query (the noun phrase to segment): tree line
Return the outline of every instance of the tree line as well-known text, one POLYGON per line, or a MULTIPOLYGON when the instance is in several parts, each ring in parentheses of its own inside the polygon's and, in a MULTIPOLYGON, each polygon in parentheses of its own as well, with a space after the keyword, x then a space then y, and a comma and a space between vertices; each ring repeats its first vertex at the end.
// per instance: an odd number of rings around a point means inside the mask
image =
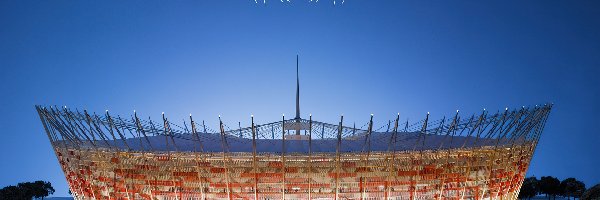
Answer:
POLYGON ((545 195, 549 200, 550 198, 554 199, 558 196, 564 197, 569 199, 574 198, 578 198, 582 200, 600 200, 600 183, 586 190, 586 187, 584 183, 574 178, 568 178, 561 181, 558 178, 550 176, 543 176, 539 180, 535 177, 529 177, 525 179, 521 187, 518 197, 520 199, 531 199, 531 198, 541 194, 545 195))
MULTIPOLYGON (((582 182, 574 178, 568 178, 561 181, 555 177, 547 176, 543 176, 539 180, 535 177, 530 177, 525 179, 521 187, 518 197, 520 199, 530 199, 540 194, 545 194, 548 198, 548 199, 560 196, 570 199, 571 197, 583 200, 600 200, 600 183, 586 190, 585 184, 582 182)), ((40 198, 42 199, 54 193, 55 191, 50 182, 40 181, 36 181, 34 182, 26 182, 20 183, 15 186, 11 185, 0 189, 0 200, 30 200, 33 198, 40 198)))
POLYGON ((39 198, 43 199, 45 197, 54 193, 55 191, 50 182, 40 181, 36 181, 34 182, 25 182, 19 183, 15 186, 16 185, 11 185, 0 189, 0 200, 30 200, 33 198, 39 198))

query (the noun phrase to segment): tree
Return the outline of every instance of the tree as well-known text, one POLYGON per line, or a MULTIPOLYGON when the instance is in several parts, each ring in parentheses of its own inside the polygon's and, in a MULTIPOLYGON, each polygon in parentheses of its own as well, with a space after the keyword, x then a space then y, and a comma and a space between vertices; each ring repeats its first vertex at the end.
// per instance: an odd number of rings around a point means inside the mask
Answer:
POLYGON ((8 186, 1 189, 0 190, 0 200, 13 200, 27 199, 27 196, 16 186, 8 186))
POLYGON ((590 188, 583 193, 581 197, 581 200, 599 200, 600 198, 600 184, 598 184, 590 188))
POLYGON ((561 193, 561 194, 569 199, 570 199, 570 197, 576 198, 580 198, 586 188, 584 183, 574 178, 567 178, 560 183, 561 193))
POLYGON ((39 181, 35 181, 33 184, 33 189, 32 191, 33 197, 37 198, 41 198, 42 200, 47 196, 54 193, 55 191, 50 182, 39 181))
POLYGON ((50 182, 38 181, 33 182, 25 182, 17 184, 17 186, 8 186, 0 189, 0 200, 31 200, 33 197, 38 198, 43 198, 55 192, 50 182))
POLYGON ((546 194, 549 200, 552 196, 555 200, 556 195, 560 195, 561 193, 560 182, 557 178, 549 176, 542 176, 539 182, 540 189, 540 193, 546 194))
POLYGON ((520 190, 519 193, 518 198, 521 199, 530 199, 536 195, 539 191, 539 182, 537 178, 535 177, 529 177, 524 180, 520 190))

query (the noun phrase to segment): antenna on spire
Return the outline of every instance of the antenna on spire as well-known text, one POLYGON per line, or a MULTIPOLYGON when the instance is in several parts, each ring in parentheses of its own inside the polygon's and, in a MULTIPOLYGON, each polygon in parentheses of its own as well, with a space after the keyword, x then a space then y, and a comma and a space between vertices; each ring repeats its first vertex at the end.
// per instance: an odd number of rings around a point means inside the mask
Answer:
POLYGON ((298 120, 300 119, 300 109, 299 100, 300 102, 299 95, 299 76, 298 53, 297 56, 297 82, 296 99, 296 114, 295 119, 298 120))

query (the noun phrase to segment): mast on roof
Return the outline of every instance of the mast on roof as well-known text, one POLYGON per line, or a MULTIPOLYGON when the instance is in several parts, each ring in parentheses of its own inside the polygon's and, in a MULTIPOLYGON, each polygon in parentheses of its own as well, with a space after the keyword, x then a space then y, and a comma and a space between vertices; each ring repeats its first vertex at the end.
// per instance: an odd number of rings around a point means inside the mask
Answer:
POLYGON ((297 57, 297 79, 296 102, 296 113, 295 120, 298 121, 301 119, 300 116, 300 109, 299 100, 300 102, 299 95, 299 71, 298 58, 298 54, 297 57))
POLYGON ((301 119, 300 114, 299 95, 299 62, 298 53, 296 62, 297 66, 297 72, 296 70, 297 79, 296 98, 296 115, 294 119, 295 119, 295 133, 296 135, 300 135, 300 130, 302 129, 302 125, 300 122, 301 119))

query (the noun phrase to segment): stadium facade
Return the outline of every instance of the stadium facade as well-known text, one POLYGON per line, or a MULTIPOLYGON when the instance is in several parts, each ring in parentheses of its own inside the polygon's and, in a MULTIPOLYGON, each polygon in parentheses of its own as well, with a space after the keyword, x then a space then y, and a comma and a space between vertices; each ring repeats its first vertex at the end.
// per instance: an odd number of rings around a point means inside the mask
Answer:
POLYGON ((375 128, 372 114, 369 121, 360 127, 345 125, 342 116, 336 124, 325 123, 300 117, 298 85, 295 118, 260 125, 254 124, 254 118, 249 127, 231 129, 219 119, 220 123, 216 131, 191 117, 182 124, 173 123, 163 115, 161 120, 142 119, 135 113, 128 117, 112 116, 107 112, 98 114, 64 108, 35 106, 75 199, 325 199, 516 199, 536 146, 553 105, 547 105, 482 113, 463 117, 458 112, 450 117, 432 121, 428 114, 422 121, 399 121, 399 116, 375 128))

